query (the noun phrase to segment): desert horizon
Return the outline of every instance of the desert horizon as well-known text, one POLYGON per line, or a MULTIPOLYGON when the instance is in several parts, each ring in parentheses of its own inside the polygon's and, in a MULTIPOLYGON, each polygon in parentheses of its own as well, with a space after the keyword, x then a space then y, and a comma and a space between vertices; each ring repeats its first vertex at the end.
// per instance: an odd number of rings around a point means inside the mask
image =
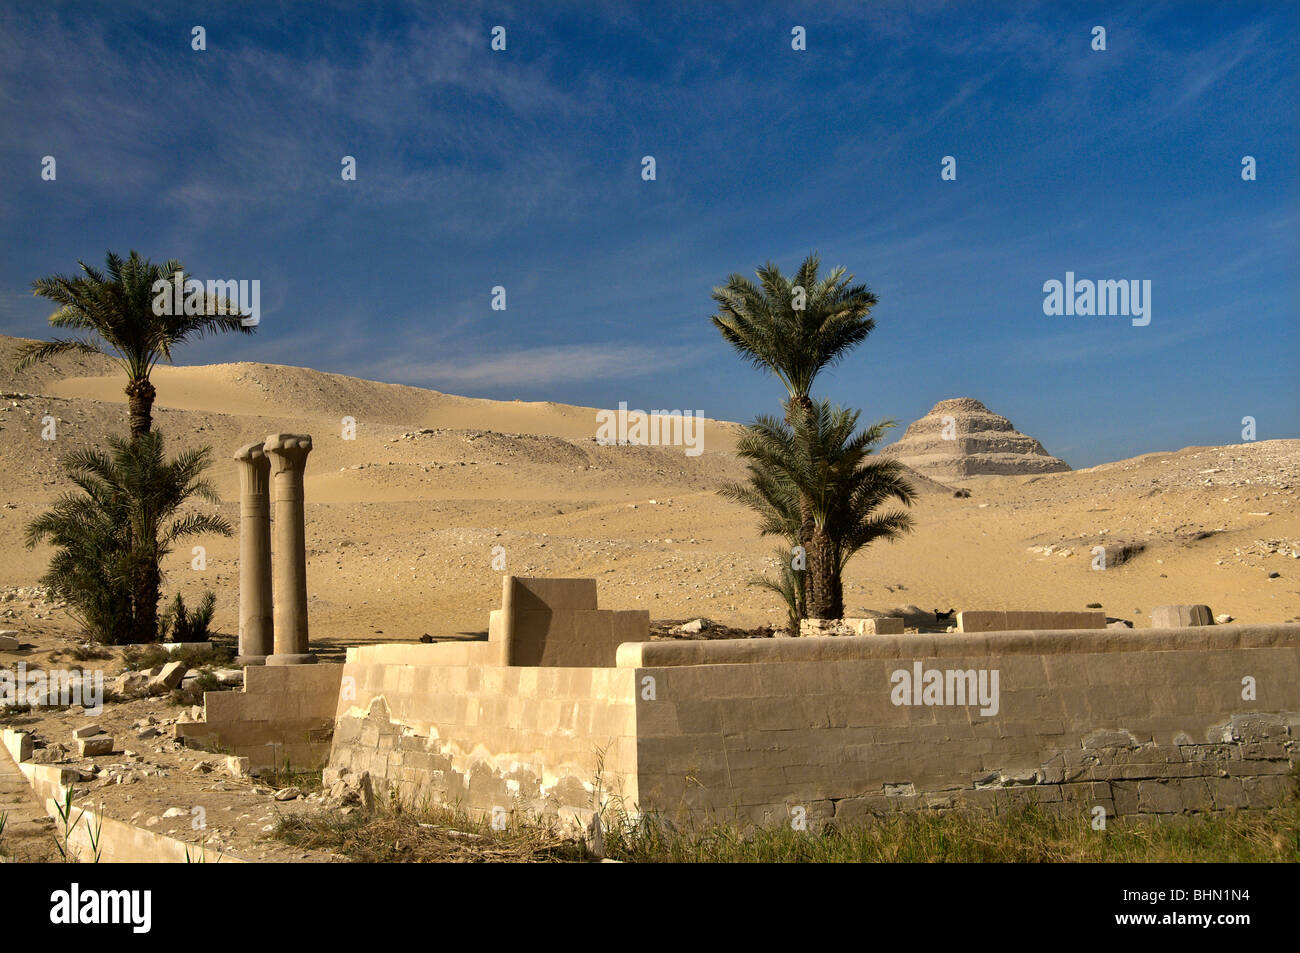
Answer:
MULTIPOLYGON (((158 428, 180 448, 207 444, 215 449, 212 473, 228 516, 238 507, 234 448, 266 432, 310 432, 317 443, 305 471, 312 639, 325 644, 463 637, 486 633, 486 613, 497 601, 501 571, 492 569, 494 546, 504 546, 508 571, 521 575, 584 576, 598 569, 602 606, 649 609, 653 620, 706 619, 740 629, 781 625, 780 599, 747 587, 746 580, 771 568, 776 542, 759 537, 748 510, 718 498, 715 485, 742 472, 734 453, 736 422, 708 421, 701 456, 689 457, 678 447, 596 445, 596 408, 464 398, 427 389, 252 362, 156 368, 158 428), (356 419, 356 440, 342 439, 342 418, 356 419)), ((1300 438, 1164 450, 1062 473, 1016 476, 974 475, 947 484, 910 470, 919 491, 917 532, 900 540, 873 546, 849 564, 845 606, 854 613, 890 613, 897 608, 1065 610, 1100 603, 1110 617, 1148 627, 1152 605, 1202 602, 1243 622, 1294 621, 1300 614, 1293 553, 1300 553, 1300 438), (1091 546, 1140 541, 1145 550, 1112 571, 1091 571, 1091 546)), ((33 586, 43 571, 45 552, 22 547, 22 524, 62 489, 55 479, 56 458, 124 428, 122 383, 107 359, 65 358, 58 367, 3 376, 6 414, 3 471, 10 488, 0 569, 7 587, 33 586), (59 440, 41 441, 39 421, 47 412, 59 419, 59 440)), ((188 550, 173 553, 166 566, 168 588, 196 595, 203 586, 219 587, 217 628, 237 630, 237 538, 206 540, 209 569, 193 574, 188 550)), ((0 362, 8 357, 20 339, 0 338, 0 362)))

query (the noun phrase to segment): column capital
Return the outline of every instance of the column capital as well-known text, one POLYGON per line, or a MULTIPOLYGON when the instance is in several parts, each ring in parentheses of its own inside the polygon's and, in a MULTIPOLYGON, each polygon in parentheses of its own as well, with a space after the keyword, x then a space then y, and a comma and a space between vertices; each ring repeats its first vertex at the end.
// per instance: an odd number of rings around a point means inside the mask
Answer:
POLYGON ((241 447, 234 453, 233 458, 238 461, 255 466, 259 466, 264 464, 269 466, 269 462, 264 446, 264 442, 254 442, 241 447))
POLYGON ((259 498, 263 506, 267 505, 271 462, 263 448, 263 443, 251 443, 241 448, 233 455, 238 464, 242 498, 245 503, 250 502, 250 498, 259 498))
POLYGON ((307 456, 313 448, 311 435, 305 435, 281 433, 268 435, 262 446, 265 454, 270 457, 275 465, 276 472, 303 468, 307 456))

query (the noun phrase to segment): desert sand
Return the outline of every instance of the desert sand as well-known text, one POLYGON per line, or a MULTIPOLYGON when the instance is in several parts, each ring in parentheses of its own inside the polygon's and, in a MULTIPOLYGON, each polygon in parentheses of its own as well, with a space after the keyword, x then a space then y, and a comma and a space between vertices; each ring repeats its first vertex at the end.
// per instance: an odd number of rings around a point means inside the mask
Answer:
MULTIPOLYGON (((739 628, 782 623, 785 612, 776 597, 745 583, 772 565, 778 541, 757 536, 753 514, 716 496, 717 484, 744 473, 733 452, 736 424, 708 422, 702 455, 689 457, 680 448, 597 445, 595 409, 556 404, 479 400, 291 367, 240 363, 157 368, 154 425, 168 437, 170 450, 211 444, 222 513, 237 527, 237 473, 231 454, 239 445, 277 431, 310 433, 315 441, 306 476, 311 638, 324 649, 365 642, 475 636, 500 600, 500 572, 492 568, 492 547, 504 546, 508 571, 517 575, 595 576, 605 608, 648 608, 653 620, 713 619, 739 628), (342 440, 342 418, 356 419, 356 440, 342 440)), ((945 484, 918 477, 917 532, 896 543, 876 545, 853 560, 846 575, 846 609, 853 614, 912 606, 931 609, 1078 609, 1099 602, 1110 616, 1146 626, 1153 605, 1192 602, 1247 622, 1300 620, 1300 439, 1156 452, 1079 471, 1023 476, 976 476, 945 484), (1102 571, 1092 570, 1092 545, 1140 541, 1147 548, 1128 563, 1102 571)), ((67 487, 55 462, 70 450, 101 446, 105 433, 126 434, 124 380, 108 359, 77 357, 15 375, 11 370, 16 338, 0 339, 0 477, 6 490, 0 516, 0 627, 20 630, 28 641, 76 632, 67 616, 16 590, 37 584, 50 552, 23 546, 24 526, 67 487), (41 440, 42 418, 57 420, 57 440, 41 440)), ((192 570, 189 549, 168 557, 163 591, 196 599, 206 587, 218 593, 217 628, 233 634, 237 626, 237 538, 207 538, 207 571, 192 570)), ((865 407, 864 420, 892 415, 893 407, 865 407)), ((998 407, 1014 421, 1016 407, 998 407)))

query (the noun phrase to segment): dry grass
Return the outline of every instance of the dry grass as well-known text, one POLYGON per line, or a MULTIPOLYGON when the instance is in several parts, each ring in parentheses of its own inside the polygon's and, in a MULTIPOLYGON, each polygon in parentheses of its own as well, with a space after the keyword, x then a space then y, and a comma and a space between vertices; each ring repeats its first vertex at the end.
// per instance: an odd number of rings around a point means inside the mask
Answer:
MULTIPOLYGON (((1300 796, 1272 810, 1146 819, 1110 820, 1107 831, 1094 830, 1087 815, 1061 817, 1032 806, 1000 816, 901 813, 871 818, 856 824, 796 831, 788 827, 744 828, 728 824, 681 828, 661 820, 634 820, 610 810, 605 815, 605 856, 624 862, 720 863, 935 862, 1020 863, 1300 862, 1300 796)), ((273 837, 305 849, 329 851, 357 862, 577 862, 594 860, 582 840, 559 830, 553 819, 514 815, 503 832, 461 811, 428 807, 409 810, 392 801, 370 814, 332 812, 283 818, 273 837)))
POLYGON ((613 859, 640 862, 972 862, 1019 863, 1300 862, 1300 801, 1293 801, 1272 811, 1148 820, 1111 820, 1106 831, 1093 830, 1086 816, 1059 817, 1031 807, 998 818, 959 814, 899 814, 879 817, 850 826, 827 825, 814 832, 780 827, 746 830, 726 825, 696 830, 673 830, 648 824, 606 832, 606 853, 613 859))
POLYGON ((312 815, 283 816, 273 837, 306 850, 329 851, 359 863, 485 863, 571 862, 588 859, 581 843, 562 836, 551 824, 536 820, 510 825, 506 831, 495 831, 487 824, 456 810, 435 808, 405 809, 393 803, 368 814, 359 811, 346 815, 335 809, 312 815))

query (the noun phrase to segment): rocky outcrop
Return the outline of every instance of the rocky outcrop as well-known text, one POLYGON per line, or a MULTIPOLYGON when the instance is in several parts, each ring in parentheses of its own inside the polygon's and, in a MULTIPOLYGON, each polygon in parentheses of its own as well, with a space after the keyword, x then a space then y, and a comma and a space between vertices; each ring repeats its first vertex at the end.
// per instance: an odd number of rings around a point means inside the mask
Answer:
POLYGON ((971 398, 958 398, 939 401, 928 414, 909 426, 900 440, 881 452, 930 478, 949 481, 975 475, 1028 475, 1067 471, 1071 468, 1063 460, 1049 455, 1039 441, 1017 431, 1008 419, 988 410, 982 402, 971 398))

